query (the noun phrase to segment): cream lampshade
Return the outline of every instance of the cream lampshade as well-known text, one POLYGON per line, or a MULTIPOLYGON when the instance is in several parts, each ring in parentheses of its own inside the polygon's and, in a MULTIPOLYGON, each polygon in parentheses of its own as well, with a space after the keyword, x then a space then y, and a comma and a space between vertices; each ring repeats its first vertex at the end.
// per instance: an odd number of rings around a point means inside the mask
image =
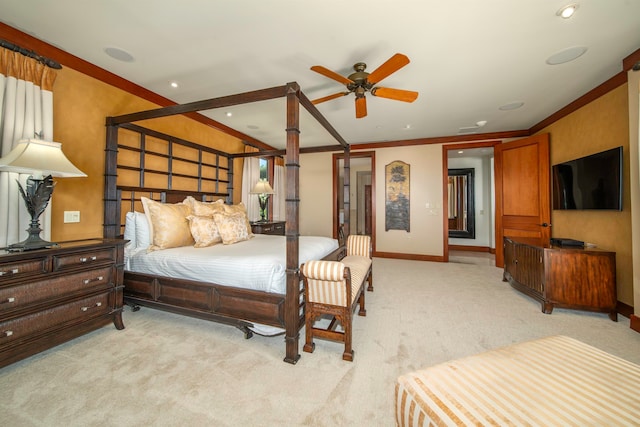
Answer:
POLYGON ((62 151, 60 143, 34 139, 24 139, 19 141, 16 147, 4 157, 0 159, 0 171, 33 174, 28 178, 26 191, 18 181, 19 189, 31 218, 28 238, 22 242, 11 245, 7 249, 11 251, 20 251, 46 248, 56 246, 56 243, 49 242, 40 238, 41 229, 39 223, 39 217, 44 212, 53 192, 54 185, 52 177, 86 177, 87 175, 74 166, 66 157, 62 151))
POLYGON ((274 194, 274 192, 268 181, 264 180, 259 180, 256 184, 250 194, 257 194, 260 206, 261 221, 266 221, 267 210, 268 198, 269 195, 274 194))

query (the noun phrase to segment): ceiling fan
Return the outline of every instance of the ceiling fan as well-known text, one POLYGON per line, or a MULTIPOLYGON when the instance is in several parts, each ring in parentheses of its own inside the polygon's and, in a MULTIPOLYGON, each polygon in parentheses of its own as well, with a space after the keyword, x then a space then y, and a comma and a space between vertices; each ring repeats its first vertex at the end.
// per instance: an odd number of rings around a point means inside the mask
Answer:
POLYGON ((371 73, 365 72, 366 64, 362 62, 355 63, 353 67, 355 72, 346 77, 341 75, 322 66, 312 66, 311 70, 346 85, 347 91, 337 93, 324 97, 313 100, 312 103, 317 104, 344 96, 355 92, 355 97, 356 118, 362 118, 367 115, 367 111, 365 93, 369 92, 374 96, 406 102, 413 102, 418 96, 418 92, 390 88, 378 87, 373 87, 382 80, 406 65, 410 62, 409 58, 405 55, 397 53, 371 73))

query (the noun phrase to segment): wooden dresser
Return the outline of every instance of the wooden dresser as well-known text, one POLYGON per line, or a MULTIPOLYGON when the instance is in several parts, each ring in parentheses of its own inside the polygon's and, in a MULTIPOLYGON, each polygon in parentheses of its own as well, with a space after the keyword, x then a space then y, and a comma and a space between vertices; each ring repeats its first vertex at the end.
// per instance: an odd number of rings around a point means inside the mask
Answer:
POLYGON ((251 223, 252 231, 255 234, 285 235, 285 221, 260 221, 251 223))
POLYGON ((124 240, 93 239, 60 243, 58 248, 12 253, 0 248, 0 367, 4 366, 82 335, 112 322, 117 329, 123 329, 122 315, 123 301, 124 240))
POLYGON ((608 313, 611 320, 617 321, 616 261, 614 252, 592 249, 557 247, 541 247, 511 238, 504 238, 504 280, 509 282, 512 286, 541 302, 543 312, 550 314, 554 307, 567 308, 608 313))

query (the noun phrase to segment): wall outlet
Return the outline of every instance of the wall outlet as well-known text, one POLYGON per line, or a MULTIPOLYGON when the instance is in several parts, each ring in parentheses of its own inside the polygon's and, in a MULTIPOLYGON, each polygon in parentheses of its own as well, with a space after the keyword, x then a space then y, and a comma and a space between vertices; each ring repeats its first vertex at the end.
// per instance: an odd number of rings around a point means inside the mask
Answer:
POLYGON ((64 223, 79 223, 80 221, 80 211, 64 211, 64 223))

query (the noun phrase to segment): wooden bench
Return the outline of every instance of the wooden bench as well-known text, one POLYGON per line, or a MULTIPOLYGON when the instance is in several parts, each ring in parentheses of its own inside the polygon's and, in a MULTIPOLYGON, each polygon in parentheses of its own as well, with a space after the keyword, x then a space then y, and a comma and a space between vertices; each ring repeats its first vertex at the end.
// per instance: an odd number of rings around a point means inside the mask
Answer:
POLYGON ((371 251, 370 236, 348 236, 346 248, 346 255, 341 261, 323 261, 315 260, 309 261, 301 266, 301 276, 303 280, 305 292, 305 330, 306 342, 303 348, 304 352, 313 352, 315 347, 313 337, 318 337, 345 342, 345 348, 343 354, 343 360, 353 361, 352 338, 352 314, 359 303, 360 308, 357 315, 366 316, 364 283, 368 281, 368 290, 373 292, 371 251), (325 329, 314 326, 316 321, 322 315, 328 315, 332 317, 330 325, 325 329), (342 332, 335 329, 338 322, 342 325, 342 332))

